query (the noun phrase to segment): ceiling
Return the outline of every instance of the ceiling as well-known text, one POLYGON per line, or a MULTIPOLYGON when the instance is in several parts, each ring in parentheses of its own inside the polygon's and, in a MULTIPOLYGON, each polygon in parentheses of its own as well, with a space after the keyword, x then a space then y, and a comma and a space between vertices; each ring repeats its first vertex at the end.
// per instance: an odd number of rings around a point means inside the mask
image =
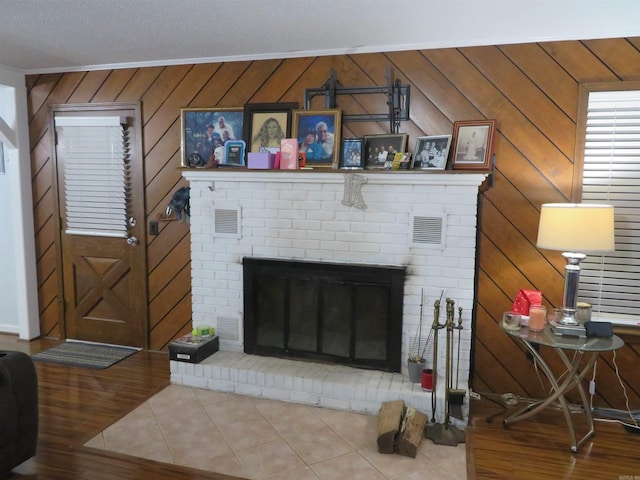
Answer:
POLYGON ((370 52, 541 41, 640 36, 640 2, 632 0, 324 0, 123 0, 0 0, 0 64, 27 74, 141 66, 370 52))

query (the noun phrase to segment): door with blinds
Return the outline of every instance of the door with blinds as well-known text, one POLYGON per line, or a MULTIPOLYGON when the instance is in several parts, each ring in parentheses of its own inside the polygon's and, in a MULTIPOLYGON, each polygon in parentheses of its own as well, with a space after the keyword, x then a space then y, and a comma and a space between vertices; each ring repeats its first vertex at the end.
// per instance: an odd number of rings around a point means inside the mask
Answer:
POLYGON ((57 187, 64 308, 64 332, 66 338, 95 342, 140 347, 148 347, 146 260, 143 198, 144 188, 141 141, 139 131, 140 119, 139 106, 103 108, 88 106, 76 110, 66 104, 63 111, 54 109, 53 117, 55 129, 57 187))

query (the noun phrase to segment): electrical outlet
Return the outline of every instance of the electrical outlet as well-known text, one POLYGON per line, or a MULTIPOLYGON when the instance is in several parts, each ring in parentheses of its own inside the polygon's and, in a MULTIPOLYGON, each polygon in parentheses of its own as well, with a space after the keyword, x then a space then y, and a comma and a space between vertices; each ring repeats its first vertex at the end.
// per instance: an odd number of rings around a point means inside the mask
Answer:
POLYGON ((149 234, 152 235, 158 235, 159 231, 158 226, 158 221, 156 220, 152 220, 149 224, 149 234))
POLYGON ((589 382, 589 391, 590 395, 594 395, 596 390, 595 381, 594 382, 593 380, 589 382))

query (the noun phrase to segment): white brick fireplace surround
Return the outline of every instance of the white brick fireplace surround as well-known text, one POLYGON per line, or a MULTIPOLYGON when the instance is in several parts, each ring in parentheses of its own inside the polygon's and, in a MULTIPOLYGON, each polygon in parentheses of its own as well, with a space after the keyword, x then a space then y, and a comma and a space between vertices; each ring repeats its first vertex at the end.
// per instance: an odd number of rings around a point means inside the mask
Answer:
MULTIPOLYGON (((459 306, 463 308, 462 319, 459 388, 468 389, 472 308, 474 296, 478 188, 486 178, 484 173, 358 171, 355 175, 365 182, 360 190, 367 208, 350 207, 344 181, 352 174, 344 171, 279 171, 221 170, 184 170, 183 175, 191 184, 191 256, 193 325, 214 325, 220 338, 220 351, 198 364, 171 361, 171 379, 173 383, 306 404, 364 412, 377 413, 382 402, 399 399, 431 416, 431 394, 407 379, 406 357, 417 332, 420 319, 422 290, 424 294, 423 321, 424 339, 434 321, 433 303, 444 293, 439 322, 446 321, 444 297, 455 300, 457 322, 459 306), (251 257, 346 263, 401 266, 406 268, 402 326, 402 373, 389 373, 302 361, 262 357, 243 353, 243 257, 251 257)), ((445 378, 445 328, 439 331, 438 378, 445 378)), ((444 416, 444 380, 437 380, 436 419, 441 422, 444 416)), ((466 418, 468 394, 463 408, 466 418)))

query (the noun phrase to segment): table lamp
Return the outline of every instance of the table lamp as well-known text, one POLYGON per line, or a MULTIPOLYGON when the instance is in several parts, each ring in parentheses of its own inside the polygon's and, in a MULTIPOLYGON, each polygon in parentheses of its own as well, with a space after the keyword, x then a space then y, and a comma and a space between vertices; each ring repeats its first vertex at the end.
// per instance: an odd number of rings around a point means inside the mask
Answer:
POLYGON ((563 251, 562 256, 566 259, 563 304, 563 317, 559 320, 551 323, 551 327, 556 334, 565 335, 585 336, 584 327, 575 319, 580 271, 580 262, 587 256, 581 252, 600 253, 615 250, 614 231, 614 207, 610 205, 590 204, 553 203, 555 204, 542 204, 537 242, 537 248, 563 251))

